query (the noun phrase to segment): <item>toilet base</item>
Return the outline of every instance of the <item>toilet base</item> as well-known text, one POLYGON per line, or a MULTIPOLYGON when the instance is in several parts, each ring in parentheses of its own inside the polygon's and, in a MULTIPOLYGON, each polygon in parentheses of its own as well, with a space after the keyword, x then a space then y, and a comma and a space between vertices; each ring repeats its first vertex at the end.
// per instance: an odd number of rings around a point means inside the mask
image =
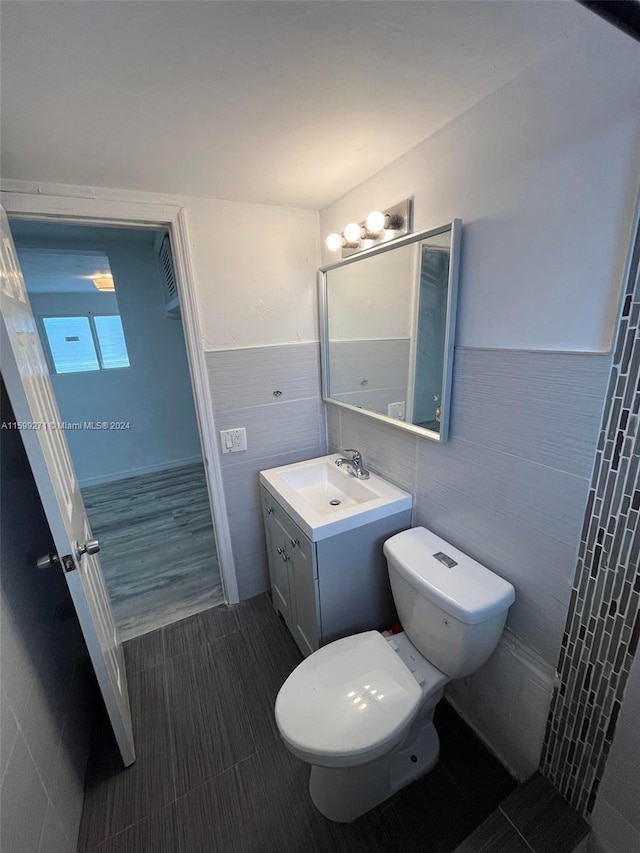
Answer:
POLYGON ((309 786, 311 797, 318 810, 330 820, 341 823, 350 823, 387 799, 404 787, 429 771, 437 762, 439 755, 439 739, 432 721, 433 705, 426 718, 416 719, 405 737, 392 751, 371 763, 345 768, 331 768, 312 765, 309 786))

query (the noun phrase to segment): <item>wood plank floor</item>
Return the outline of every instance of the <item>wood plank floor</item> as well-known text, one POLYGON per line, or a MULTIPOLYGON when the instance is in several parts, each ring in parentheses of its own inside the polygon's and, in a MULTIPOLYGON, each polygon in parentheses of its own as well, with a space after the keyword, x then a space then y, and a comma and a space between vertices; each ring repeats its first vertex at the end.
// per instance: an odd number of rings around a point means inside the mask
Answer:
POLYGON ((93 533, 101 542, 100 558, 120 638, 124 640, 146 633, 214 606, 223 600, 220 575, 203 464, 191 465, 87 488, 82 492, 93 533))
POLYGON ((280 686, 302 657, 266 594, 232 607, 223 605, 125 644, 137 757, 136 763, 123 772, 106 722, 98 721, 88 769, 78 850, 105 853, 366 853, 451 853, 516 786, 513 779, 445 702, 436 709, 436 723, 441 739, 441 758, 434 770, 349 826, 325 820, 311 803, 308 790, 309 767, 291 755, 281 743, 274 720, 274 701, 280 686))

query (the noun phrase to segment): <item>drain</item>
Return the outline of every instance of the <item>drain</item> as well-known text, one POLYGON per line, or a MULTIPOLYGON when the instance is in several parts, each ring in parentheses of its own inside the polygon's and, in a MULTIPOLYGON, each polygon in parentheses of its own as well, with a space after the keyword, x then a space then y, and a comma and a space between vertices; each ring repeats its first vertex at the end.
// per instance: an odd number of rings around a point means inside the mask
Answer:
POLYGON ((338 499, 333 499, 329 501, 329 504, 332 506, 339 506, 341 503, 342 502, 338 499))

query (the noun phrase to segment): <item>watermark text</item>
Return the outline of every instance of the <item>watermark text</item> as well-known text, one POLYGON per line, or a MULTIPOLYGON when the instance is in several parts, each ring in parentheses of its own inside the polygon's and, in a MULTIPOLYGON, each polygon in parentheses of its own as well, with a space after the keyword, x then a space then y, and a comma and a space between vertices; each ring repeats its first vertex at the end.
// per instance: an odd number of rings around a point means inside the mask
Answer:
POLYGON ((128 421, 80 421, 76 422, 58 421, 52 421, 48 422, 40 421, 2 421, 0 424, 0 429, 5 430, 32 431, 80 431, 87 430, 106 431, 131 430, 131 423, 128 421))

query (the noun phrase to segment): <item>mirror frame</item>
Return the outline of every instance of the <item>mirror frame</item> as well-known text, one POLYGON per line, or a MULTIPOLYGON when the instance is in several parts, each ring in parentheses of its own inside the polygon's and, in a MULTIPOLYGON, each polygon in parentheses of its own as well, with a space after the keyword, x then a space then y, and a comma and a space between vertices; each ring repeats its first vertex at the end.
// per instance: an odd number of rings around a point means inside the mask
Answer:
MULTIPOLYGON (((322 396, 325 403, 330 403, 397 427, 437 442, 444 443, 448 440, 457 306, 462 219, 455 219, 443 226, 414 233, 366 250, 341 261, 321 267, 318 271, 319 310, 322 386, 322 396), (357 262, 361 260, 418 242, 451 230, 451 250, 449 267, 441 403, 442 413, 439 432, 425 428, 337 400, 329 395, 329 351, 327 273, 331 271, 357 262)), ((414 316, 408 382, 413 380, 415 369, 414 363, 417 314, 416 302, 420 288, 416 286, 414 290, 414 303, 412 307, 414 316)))

